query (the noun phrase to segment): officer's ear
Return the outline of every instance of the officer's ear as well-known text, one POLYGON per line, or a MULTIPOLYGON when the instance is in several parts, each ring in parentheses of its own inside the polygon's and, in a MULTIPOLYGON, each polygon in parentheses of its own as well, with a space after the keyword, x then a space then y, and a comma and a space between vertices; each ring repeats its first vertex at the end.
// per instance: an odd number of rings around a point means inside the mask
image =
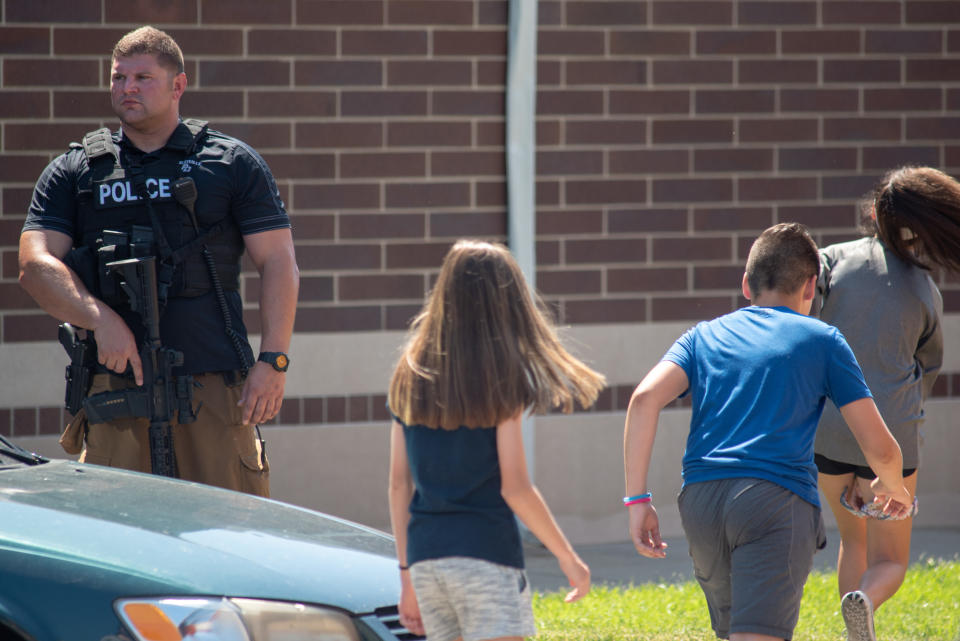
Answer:
POLYGON ((173 76, 172 90, 175 100, 179 100, 186 88, 187 84, 187 78, 185 73, 181 72, 173 76))

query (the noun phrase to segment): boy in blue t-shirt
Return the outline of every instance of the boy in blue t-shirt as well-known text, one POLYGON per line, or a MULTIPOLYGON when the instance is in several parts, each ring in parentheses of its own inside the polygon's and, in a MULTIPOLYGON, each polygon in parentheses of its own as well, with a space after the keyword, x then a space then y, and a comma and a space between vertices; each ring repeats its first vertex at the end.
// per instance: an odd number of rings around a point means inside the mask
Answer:
POLYGON ((818 247, 802 225, 785 222, 765 230, 751 247, 741 288, 753 305, 698 325, 685 333, 640 383, 631 397, 625 425, 624 455, 630 535, 640 555, 664 558, 657 514, 648 494, 647 475, 660 411, 680 395, 691 394, 692 418, 682 465, 684 484, 677 502, 697 578, 705 594, 716 636, 737 641, 791 638, 798 616, 803 586, 812 565, 813 553, 825 544, 817 490, 817 470, 813 461, 814 433, 827 396, 839 407, 878 478, 872 488, 890 515, 902 515, 913 500, 903 483, 901 451, 881 418, 852 351, 837 329, 809 316, 819 269, 818 247))

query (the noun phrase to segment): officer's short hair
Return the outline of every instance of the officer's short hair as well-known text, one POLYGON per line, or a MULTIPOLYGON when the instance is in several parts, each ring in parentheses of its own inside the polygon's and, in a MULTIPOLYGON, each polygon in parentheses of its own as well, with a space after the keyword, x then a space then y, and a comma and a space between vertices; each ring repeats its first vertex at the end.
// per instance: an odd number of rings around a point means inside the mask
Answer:
POLYGON ((160 65, 173 70, 178 74, 184 72, 184 64, 182 52, 175 40, 165 32, 150 26, 143 26, 124 35, 116 44, 112 53, 112 60, 144 54, 154 55, 160 65))

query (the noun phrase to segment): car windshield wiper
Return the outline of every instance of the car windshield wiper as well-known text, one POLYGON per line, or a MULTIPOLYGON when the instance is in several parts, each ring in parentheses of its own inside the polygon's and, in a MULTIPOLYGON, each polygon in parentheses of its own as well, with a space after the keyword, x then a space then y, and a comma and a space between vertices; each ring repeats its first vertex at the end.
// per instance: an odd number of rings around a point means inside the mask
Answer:
POLYGON ((31 465, 36 465, 48 462, 48 459, 35 453, 30 452, 19 446, 11 442, 0 434, 0 456, 4 456, 31 465))

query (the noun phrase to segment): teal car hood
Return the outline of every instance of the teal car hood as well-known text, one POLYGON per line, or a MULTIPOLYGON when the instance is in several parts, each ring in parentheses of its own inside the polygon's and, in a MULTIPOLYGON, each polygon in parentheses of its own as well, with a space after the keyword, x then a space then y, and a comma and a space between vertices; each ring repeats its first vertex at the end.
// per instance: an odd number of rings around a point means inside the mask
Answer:
POLYGON ((96 581, 90 587, 122 597, 150 595, 215 595, 283 600, 328 605, 359 614, 396 603, 400 592, 392 538, 378 531, 283 503, 198 484, 61 460, 30 467, 17 466, 0 468, 0 563, 14 563, 43 570, 48 575, 62 572, 65 581, 96 581))

